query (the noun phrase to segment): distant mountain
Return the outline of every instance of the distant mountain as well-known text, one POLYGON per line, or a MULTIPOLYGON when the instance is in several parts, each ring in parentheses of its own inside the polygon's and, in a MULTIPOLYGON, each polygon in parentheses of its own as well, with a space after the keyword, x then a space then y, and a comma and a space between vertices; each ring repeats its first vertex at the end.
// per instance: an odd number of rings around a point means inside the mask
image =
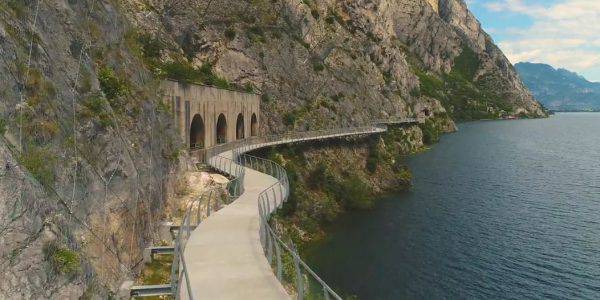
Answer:
POLYGON ((600 83, 590 82, 582 76, 574 72, 564 69, 556 69, 549 65, 545 64, 540 64, 524 62, 514 65, 526 86, 530 89, 536 98, 548 109, 562 111, 589 111, 591 110, 600 111, 600 83))

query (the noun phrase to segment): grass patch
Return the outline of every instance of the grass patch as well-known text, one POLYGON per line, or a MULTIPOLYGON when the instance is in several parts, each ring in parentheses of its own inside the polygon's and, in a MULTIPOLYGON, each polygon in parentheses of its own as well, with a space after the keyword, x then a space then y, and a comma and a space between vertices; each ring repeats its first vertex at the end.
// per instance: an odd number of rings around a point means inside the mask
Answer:
POLYGON ((0 118, 0 135, 4 135, 6 133, 7 129, 7 122, 4 118, 0 118))
POLYGON ((37 181, 45 187, 49 187, 53 185, 55 178, 54 170, 56 163, 56 156, 49 147, 42 147, 34 145, 29 145, 19 158, 20 164, 24 166, 37 181))
POLYGON ((420 125, 423 133, 423 142, 428 145, 431 145, 438 142, 440 138, 441 132, 436 122, 432 119, 427 119, 424 124, 420 125))
POLYGON ((82 108, 79 114, 82 119, 90 119, 94 120, 95 124, 102 129, 106 129, 106 128, 114 125, 109 111, 106 110, 106 100, 102 94, 98 93, 94 93, 86 97, 82 102, 82 108))
POLYGON ((117 76, 113 69, 109 67, 102 67, 98 72, 98 79, 100 83, 100 87, 104 94, 108 100, 115 100, 120 97, 127 95, 129 92, 129 87, 126 79, 121 77, 117 76))
POLYGON ((168 284, 170 281, 171 270, 173 259, 173 255, 166 254, 164 255, 155 255, 153 261, 146 264, 141 274, 140 283, 145 285, 149 285, 168 284))
POLYGON ((50 242, 44 249, 45 256, 47 261, 54 272, 60 274, 69 276, 73 276, 79 273, 81 269, 81 264, 79 255, 74 251, 62 246, 61 246, 54 242, 50 242))

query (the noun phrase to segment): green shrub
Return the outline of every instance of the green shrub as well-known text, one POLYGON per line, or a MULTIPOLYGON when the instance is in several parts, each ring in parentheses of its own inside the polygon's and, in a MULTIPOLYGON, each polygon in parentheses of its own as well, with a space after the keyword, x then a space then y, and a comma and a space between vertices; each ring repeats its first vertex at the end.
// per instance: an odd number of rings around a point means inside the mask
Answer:
POLYGON ((412 174, 409 168, 401 163, 401 158, 397 157, 399 158, 396 158, 396 162, 393 167, 393 170, 397 180, 407 186, 409 186, 412 180, 412 174))
POLYGON ((6 3, 15 13, 16 16, 20 18, 24 17, 27 10, 27 6, 25 1, 19 0, 8 0, 6 3))
POLYGON ((254 87, 252 83, 248 82, 246 83, 245 83, 243 87, 244 91, 250 93, 254 92, 254 87))
POLYGON ((76 59, 78 59, 81 54, 81 52, 83 49, 84 45, 82 41, 78 40, 72 40, 69 47, 71 56, 76 59))
POLYGON ((370 173, 374 173, 377 169, 379 163, 382 159, 382 156, 377 144, 372 144, 370 147, 366 163, 366 167, 367 169, 370 173))
POLYGON ((423 133, 423 142, 428 145, 434 144, 435 143, 439 141, 440 136, 440 132, 435 122, 431 119, 427 119, 424 124, 420 125, 423 133))
POLYGON ((297 116, 296 115, 294 112, 287 112, 283 114, 283 121, 284 125, 288 126, 292 126, 295 124, 297 116))
POLYGON ((414 88, 410 90, 409 94, 411 95, 409 96, 416 97, 420 97, 421 95, 421 89, 420 91, 419 87, 414 87, 414 88))
POLYGON ((115 73, 113 69, 108 67, 102 67, 98 73, 98 78, 100 83, 100 87, 103 92, 108 100, 113 100, 126 95, 130 91, 126 80, 118 77, 115 73))
POLYGON ((255 42, 261 43, 265 43, 266 41, 265 35, 263 30, 262 27, 258 26, 253 26, 247 29, 247 36, 250 41, 255 42))
POLYGON ((60 274, 67 275, 71 276, 76 274, 80 271, 81 267, 80 258, 78 254, 72 250, 65 247, 61 246, 54 242, 50 242, 44 249, 45 255, 47 261, 50 265, 53 271, 60 274))
POLYGON ((335 180, 332 175, 330 171, 324 163, 320 161, 317 165, 314 170, 310 173, 308 177, 307 182, 308 187, 314 190, 320 190, 325 191, 328 186, 336 184, 335 180))
POLYGON ((139 43, 140 43, 143 56, 147 59, 152 59, 156 60, 160 59, 160 54, 164 47, 163 43, 157 38, 152 36, 151 34, 141 34, 138 38, 139 43))
POLYGON ((48 148, 31 145, 20 155, 19 160, 20 164, 24 166, 38 182, 44 186, 49 187, 53 185, 55 177, 54 169, 56 162, 56 155, 48 148))
POLYGON ((270 103, 272 99, 268 94, 265 93, 261 95, 261 101, 264 103, 270 103))
POLYGON ((334 23, 336 19, 334 15, 328 15, 325 19, 326 23, 330 25, 334 24, 334 23))
POLYGON ((227 39, 231 41, 235 38, 236 34, 236 33, 235 29, 230 27, 226 29, 224 34, 227 39))
POLYGON ((313 63, 313 67, 314 71, 319 72, 323 71, 325 68, 324 64, 320 62, 316 61, 314 62, 313 63))
POLYGON ((366 183, 359 177, 356 175, 352 175, 342 181, 338 188, 336 192, 336 198, 341 199, 345 205, 349 209, 366 209, 371 208, 374 204, 374 200, 371 196, 372 192, 370 186, 366 183))
POLYGON ((383 73, 383 77, 386 84, 387 85, 388 85, 393 81, 393 77, 391 73, 388 71, 384 71, 383 73))
POLYGON ((172 79, 184 82, 192 83, 193 82, 201 82, 204 75, 200 71, 190 64, 186 62, 179 62, 174 62, 166 63, 161 66, 161 69, 166 77, 172 79))
POLYGON ((80 113, 80 117, 86 119, 93 119, 102 129, 112 126, 114 122, 113 121, 110 114, 106 109, 106 100, 101 94, 95 93, 89 96, 82 101, 82 109, 80 113))
POLYGON ((0 119, 0 135, 4 135, 6 133, 7 129, 7 123, 5 119, 1 118, 0 119))
POLYGON ((320 15, 318 11, 319 10, 313 9, 311 11, 311 15, 314 17, 312 18, 319 19, 320 15))
POLYGON ((415 71, 419 79, 420 83, 420 93, 427 96, 435 98, 443 98, 444 82, 435 76, 419 70, 415 71))
POLYGON ((340 93, 331 96, 331 99, 336 102, 338 102, 342 100, 345 96, 343 92, 338 92, 340 93))
POLYGON ((462 50, 461 54, 455 58, 453 67, 451 73, 455 74, 469 81, 472 81, 480 65, 480 61, 475 52, 469 47, 464 46, 462 50))

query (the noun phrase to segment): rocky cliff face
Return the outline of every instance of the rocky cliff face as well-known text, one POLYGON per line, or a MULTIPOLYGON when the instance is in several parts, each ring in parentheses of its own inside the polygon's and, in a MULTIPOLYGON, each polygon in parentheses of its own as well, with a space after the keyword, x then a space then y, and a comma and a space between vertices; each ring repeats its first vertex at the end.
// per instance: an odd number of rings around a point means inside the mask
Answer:
POLYGON ((36 1, 3 1, 0 5, 0 143, 0 264, 0 299, 75 299, 83 295, 96 294, 107 296, 110 291, 115 291, 121 280, 134 275, 140 264, 142 248, 153 239, 156 225, 178 169, 174 156, 176 144, 169 116, 157 100, 152 77, 128 46, 127 33, 132 27, 114 5, 100 1, 39 1, 39 7, 36 1), (38 18, 33 27, 37 7, 38 18))
POLYGON ((0 275, 0 298, 61 298, 113 292, 122 280, 138 272, 142 249, 155 239, 153 231, 180 167, 177 163, 177 144, 166 104, 161 103, 156 81, 164 77, 262 92, 263 132, 269 132, 355 125, 390 116, 425 116, 437 118, 447 131, 453 129, 452 119, 467 119, 520 113, 537 117, 544 114, 497 47, 460 0, 443 0, 431 3, 424 0, 251 0, 128 0, 40 1, 37 25, 33 27, 38 1, 11 0, 0 3, 0 95, 2 99, 0 124, 2 160, 0 207, 2 242, 0 265, 6 272, 0 275))
POLYGON ((257 90, 264 94, 265 125, 268 130, 284 130, 283 125, 302 127, 355 124, 374 118, 420 114, 415 108, 415 104, 428 102, 428 98, 437 98, 453 117, 463 119, 523 113, 534 116, 544 115, 539 105, 524 87, 511 65, 460 0, 439 0, 439 13, 425 0, 302 1, 296 0, 274 1, 259 0, 250 3, 228 0, 202 1, 131 1, 124 5, 132 21, 160 45, 161 61, 189 62, 197 67, 210 64, 216 73, 231 83, 257 90))

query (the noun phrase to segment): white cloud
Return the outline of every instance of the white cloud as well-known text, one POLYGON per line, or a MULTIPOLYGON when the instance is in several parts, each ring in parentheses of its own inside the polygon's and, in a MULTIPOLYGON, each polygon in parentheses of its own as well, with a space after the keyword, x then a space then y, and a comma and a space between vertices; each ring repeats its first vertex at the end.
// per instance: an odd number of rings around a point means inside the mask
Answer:
MULTIPOLYGON (((486 8, 497 13, 509 12, 527 15, 533 20, 533 24, 528 28, 507 28, 503 30, 511 37, 498 44, 513 63, 521 61, 543 62, 548 63, 556 67, 562 67, 579 72, 594 71, 600 70, 600 0, 564 0, 546 7, 527 3, 522 0, 500 0, 485 4, 486 8)), ((589 78, 595 80, 600 81, 600 78, 589 78)))

